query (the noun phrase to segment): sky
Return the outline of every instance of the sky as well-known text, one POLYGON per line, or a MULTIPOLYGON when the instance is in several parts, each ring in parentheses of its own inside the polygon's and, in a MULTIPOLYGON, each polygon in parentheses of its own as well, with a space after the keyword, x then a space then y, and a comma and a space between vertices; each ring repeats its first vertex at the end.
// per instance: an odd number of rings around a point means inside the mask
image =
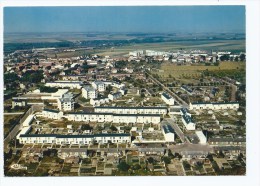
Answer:
POLYGON ((184 32, 195 32, 199 33, 204 32, 245 32, 245 6, 142 6, 136 7, 126 6, 124 7, 116 6, 110 7, 4 7, 4 33, 21 32, 132 32, 155 33, 184 32))

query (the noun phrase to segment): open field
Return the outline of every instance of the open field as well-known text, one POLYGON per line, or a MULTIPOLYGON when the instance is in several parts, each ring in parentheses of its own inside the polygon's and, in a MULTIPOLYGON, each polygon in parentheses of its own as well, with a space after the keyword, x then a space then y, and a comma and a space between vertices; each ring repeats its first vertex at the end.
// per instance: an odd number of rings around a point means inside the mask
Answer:
POLYGON ((130 51, 137 50, 149 50, 168 51, 172 51, 182 49, 186 50, 193 49, 214 50, 230 50, 234 51, 239 50, 244 51, 245 49, 245 41, 243 40, 225 40, 209 41, 211 40, 205 41, 199 41, 193 40, 195 41, 184 41, 168 42, 152 43, 132 44, 127 46, 115 47, 114 47, 113 51, 108 51, 107 49, 103 50, 97 50, 97 54, 102 55, 106 55, 115 56, 128 54, 130 51))
POLYGON ((155 72, 153 72, 164 78, 168 78, 170 74, 173 77, 178 77, 176 78, 183 76, 197 77, 200 76, 201 72, 206 70, 211 71, 233 70, 238 70, 245 69, 245 63, 243 62, 222 62, 218 65, 220 66, 216 66, 194 65, 188 66, 186 65, 178 66, 174 64, 169 63, 165 63, 161 65, 161 71, 155 72))

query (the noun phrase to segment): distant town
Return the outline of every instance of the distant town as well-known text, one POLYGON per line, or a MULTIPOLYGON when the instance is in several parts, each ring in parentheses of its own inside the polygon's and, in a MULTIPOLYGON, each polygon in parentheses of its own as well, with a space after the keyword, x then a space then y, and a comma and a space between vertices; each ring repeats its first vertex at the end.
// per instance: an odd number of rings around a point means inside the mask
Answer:
MULTIPOLYGON (((4 172, 5 176, 56 176, 139 175, 246 175, 246 113, 245 108, 246 102, 245 73, 246 53, 241 51, 233 52, 229 51, 190 49, 179 49, 175 51, 139 50, 132 50, 125 54, 109 55, 96 54, 93 48, 72 48, 68 47, 50 48, 34 48, 5 53, 4 58, 4 172)), ((113 53, 116 48, 106 49, 113 53)))

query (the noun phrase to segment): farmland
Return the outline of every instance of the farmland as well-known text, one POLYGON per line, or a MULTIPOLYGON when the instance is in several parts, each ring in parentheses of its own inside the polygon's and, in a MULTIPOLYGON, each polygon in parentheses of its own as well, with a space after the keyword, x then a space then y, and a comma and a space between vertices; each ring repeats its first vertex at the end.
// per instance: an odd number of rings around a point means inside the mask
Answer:
POLYGON ((214 66, 196 65, 192 65, 186 66, 188 65, 183 65, 179 66, 171 63, 166 63, 162 64, 160 70, 156 71, 153 72, 157 74, 161 77, 164 78, 171 76, 175 78, 186 77, 194 78, 195 77, 200 77, 202 72, 202 71, 209 70, 207 71, 217 72, 230 70, 235 71, 244 70, 245 68, 245 63, 241 62, 222 62, 218 65, 220 66, 214 66))

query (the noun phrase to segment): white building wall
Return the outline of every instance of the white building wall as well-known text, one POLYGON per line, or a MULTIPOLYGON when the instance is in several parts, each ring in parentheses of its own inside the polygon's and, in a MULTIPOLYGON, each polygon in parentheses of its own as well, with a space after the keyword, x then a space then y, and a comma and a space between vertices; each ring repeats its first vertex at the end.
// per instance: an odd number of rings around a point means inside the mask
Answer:
POLYGON ((206 144, 207 142, 206 136, 204 135, 202 131, 197 131, 195 132, 198 137, 200 141, 200 144, 206 144))

